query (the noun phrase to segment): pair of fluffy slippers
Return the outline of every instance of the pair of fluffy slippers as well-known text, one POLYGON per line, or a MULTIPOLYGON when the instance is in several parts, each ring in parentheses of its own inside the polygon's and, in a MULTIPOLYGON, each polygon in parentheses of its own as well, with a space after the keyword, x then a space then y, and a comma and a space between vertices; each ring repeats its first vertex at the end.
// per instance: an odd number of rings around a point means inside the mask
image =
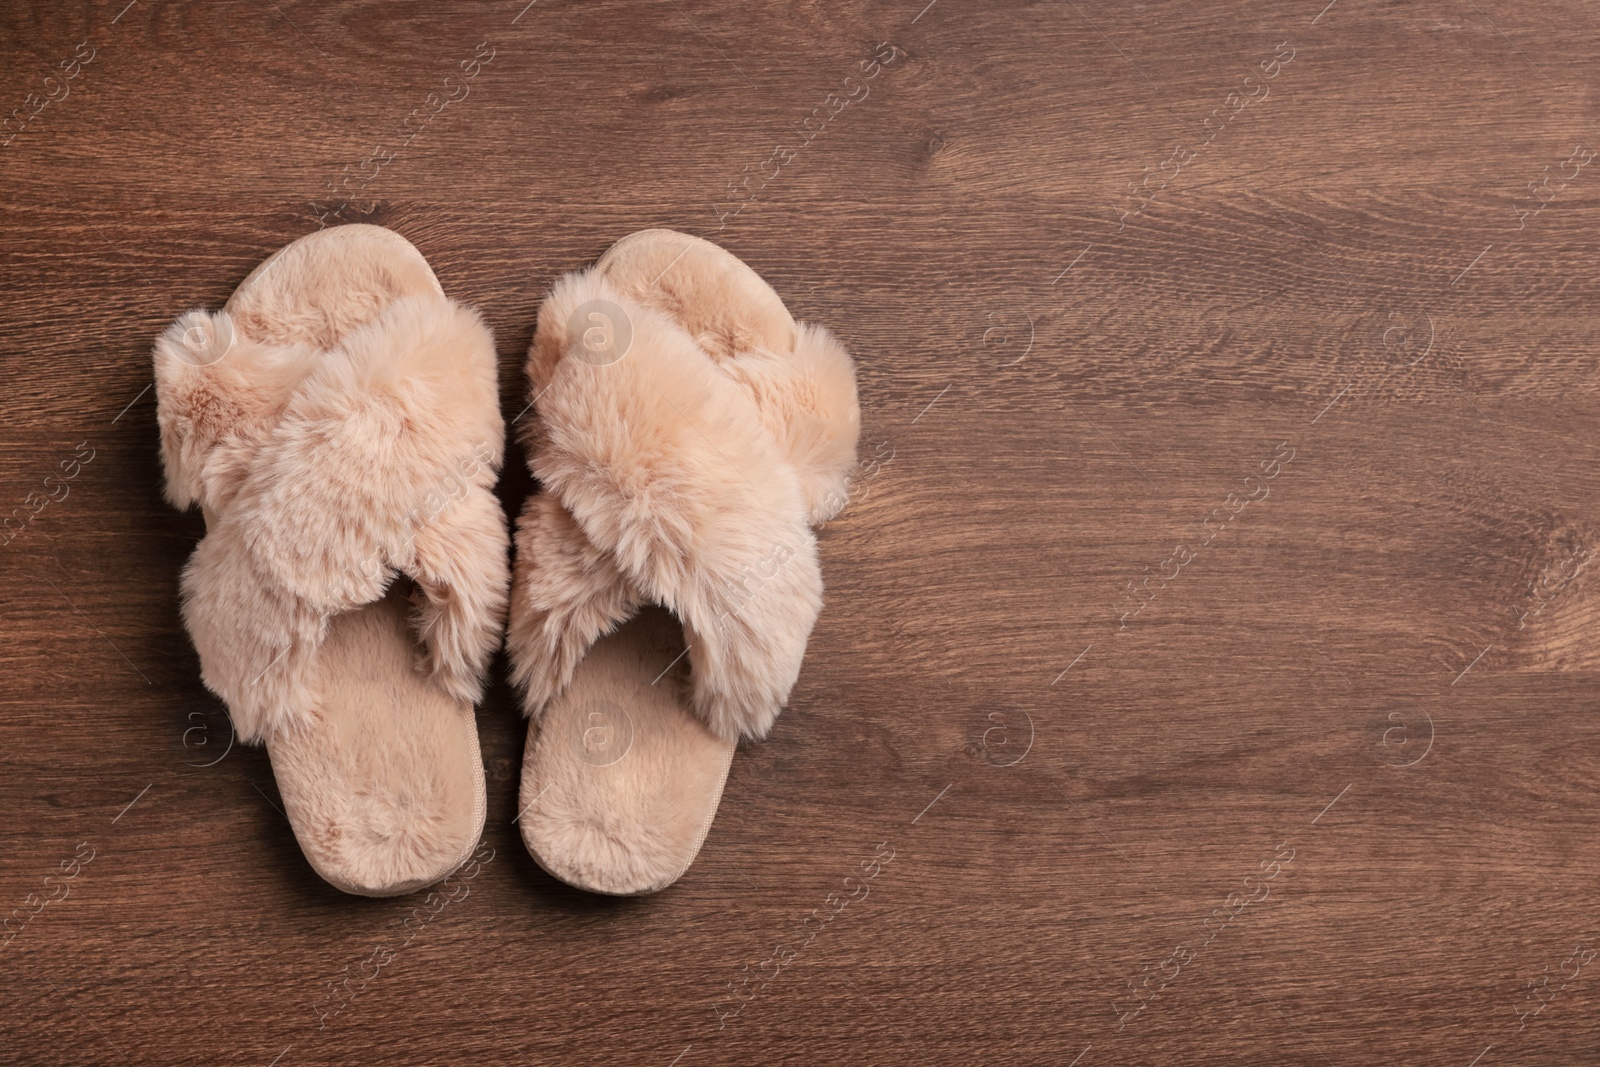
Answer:
POLYGON ((240 740, 266 743, 290 822, 313 869, 341 890, 380 897, 435 884, 467 861, 483 829, 487 802, 473 711, 502 631, 529 725, 517 817, 525 843, 544 870, 577 887, 610 894, 653 893, 682 876, 708 833, 738 739, 764 737, 790 694, 822 599, 814 529, 843 505, 860 425, 852 361, 826 330, 796 323, 772 289, 736 257, 706 241, 662 229, 639 232, 613 246, 591 270, 562 278, 542 305, 527 368, 533 412, 524 441, 539 488, 518 520, 514 569, 506 521, 493 490, 504 455, 493 340, 478 314, 448 299, 422 255, 395 232, 356 224, 317 232, 284 247, 249 275, 221 312, 184 315, 157 341, 154 359, 167 497, 177 507, 201 506, 208 530, 182 575, 183 613, 208 687, 227 703, 240 740))

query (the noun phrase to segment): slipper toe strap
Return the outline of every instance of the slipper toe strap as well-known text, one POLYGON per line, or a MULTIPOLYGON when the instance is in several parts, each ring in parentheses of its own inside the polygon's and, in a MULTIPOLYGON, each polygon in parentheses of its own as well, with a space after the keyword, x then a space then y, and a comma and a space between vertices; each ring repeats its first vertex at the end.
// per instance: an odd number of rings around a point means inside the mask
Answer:
POLYGON ((498 635, 509 579, 506 526, 492 490, 502 458, 503 423, 499 414, 492 338, 476 314, 439 296, 398 299, 331 349, 306 362, 268 427, 204 442, 192 436, 203 421, 183 401, 255 386, 251 376, 224 368, 228 358, 199 369, 208 375, 197 382, 180 367, 181 380, 197 388, 162 393, 164 439, 173 426, 169 486, 212 509, 225 504, 185 575, 186 620, 200 652, 205 680, 238 714, 241 737, 257 740, 275 724, 309 714, 317 699, 307 680, 330 616, 381 598, 397 571, 415 577, 423 597, 414 621, 427 651, 422 664, 442 687, 462 700, 476 700, 498 635))
POLYGON ((526 686, 530 713, 566 686, 582 653, 596 637, 632 612, 640 599, 663 604, 684 623, 695 709, 720 737, 764 736, 790 693, 821 604, 821 577, 803 487, 742 387, 719 369, 687 333, 660 313, 634 303, 591 274, 559 282, 540 315, 532 362, 541 405, 530 465, 558 504, 531 504, 521 536, 533 554, 514 594, 512 645, 518 679, 526 686), (620 358, 596 361, 583 347, 584 308, 604 305, 625 315, 630 344, 620 358), (610 569, 592 566, 595 556, 608 557, 610 569))

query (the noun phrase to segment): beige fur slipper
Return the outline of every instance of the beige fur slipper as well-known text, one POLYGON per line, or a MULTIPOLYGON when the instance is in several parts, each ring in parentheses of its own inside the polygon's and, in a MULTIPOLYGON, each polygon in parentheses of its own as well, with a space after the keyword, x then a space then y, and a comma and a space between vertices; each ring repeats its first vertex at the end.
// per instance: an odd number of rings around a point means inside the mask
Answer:
POLYGON ((735 256, 706 241, 662 229, 633 234, 610 249, 592 270, 561 278, 541 308, 527 368, 538 411, 526 444, 542 493, 528 499, 519 523, 507 649, 531 722, 522 777, 519 821, 524 841, 544 870, 576 887, 616 895, 654 892, 672 883, 688 868, 709 831, 738 738, 765 736, 792 688, 821 602, 822 584, 813 529, 843 506, 860 426, 853 362, 826 329, 796 323, 772 289, 735 256))
POLYGON ((478 314, 449 300, 422 255, 401 236, 376 226, 348 225, 311 233, 274 254, 245 280, 220 313, 190 312, 156 341, 154 359, 167 498, 178 508, 201 505, 208 529, 182 576, 183 617, 200 656, 203 682, 227 703, 240 740, 266 743, 289 820, 307 858, 322 878, 346 892, 376 896, 404 893, 443 879, 468 859, 485 823, 485 788, 473 708, 502 628, 509 578, 507 529, 492 488, 504 453, 493 340, 478 314))

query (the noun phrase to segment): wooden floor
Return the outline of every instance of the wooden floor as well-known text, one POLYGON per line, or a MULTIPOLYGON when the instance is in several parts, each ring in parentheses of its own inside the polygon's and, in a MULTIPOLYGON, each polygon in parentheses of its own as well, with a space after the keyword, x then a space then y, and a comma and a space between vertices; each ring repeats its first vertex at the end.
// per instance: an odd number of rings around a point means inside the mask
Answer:
MULTIPOLYGON (((0 18, 1 189, 0 598, 0 915, 0 1061, 10 1064, 1079 1064, 1592 1064, 1600 1054, 1600 716, 1600 351, 1599 17, 1591 4, 1456 0, 1420 3, 802 2, 508 0, 478 5, 103 2, 7 6, 0 18), (718 240, 765 274, 799 317, 829 324, 858 356, 865 422, 856 499, 821 538, 829 595, 798 686, 771 739, 740 752, 706 849, 681 883, 651 899, 601 900, 564 888, 534 866, 512 825, 524 732, 501 664, 479 716, 491 807, 481 857, 436 898, 357 900, 319 881, 295 847, 264 752, 232 744, 225 710, 204 691, 175 600, 178 573, 204 525, 162 503, 149 346, 188 307, 217 306, 260 259, 298 235, 344 220, 389 225, 423 249, 451 294, 482 309, 496 332, 507 419, 527 404, 521 365, 544 290, 633 229, 666 225, 718 240)), ((512 511, 531 488, 517 450, 499 488, 512 511)))

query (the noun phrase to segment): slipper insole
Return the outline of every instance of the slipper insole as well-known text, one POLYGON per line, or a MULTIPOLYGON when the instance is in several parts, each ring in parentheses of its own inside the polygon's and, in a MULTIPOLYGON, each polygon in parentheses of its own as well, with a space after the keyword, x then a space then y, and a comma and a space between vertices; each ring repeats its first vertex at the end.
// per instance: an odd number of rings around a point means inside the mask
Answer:
POLYGON ((324 697, 315 724, 303 732, 278 734, 268 744, 276 780, 301 848, 319 875, 342 890, 363 895, 393 895, 438 882, 465 862, 479 838, 485 818, 483 770, 473 711, 428 682, 413 665, 416 643, 408 618, 407 582, 397 581, 382 599, 332 619, 316 665, 315 683, 324 697))
POLYGON ((519 821, 524 842, 546 872, 581 889, 617 895, 649 893, 674 882, 695 858, 713 820, 736 743, 714 736, 686 707, 687 660, 681 626, 668 611, 651 606, 591 647, 568 687, 530 728, 523 765, 519 821))

